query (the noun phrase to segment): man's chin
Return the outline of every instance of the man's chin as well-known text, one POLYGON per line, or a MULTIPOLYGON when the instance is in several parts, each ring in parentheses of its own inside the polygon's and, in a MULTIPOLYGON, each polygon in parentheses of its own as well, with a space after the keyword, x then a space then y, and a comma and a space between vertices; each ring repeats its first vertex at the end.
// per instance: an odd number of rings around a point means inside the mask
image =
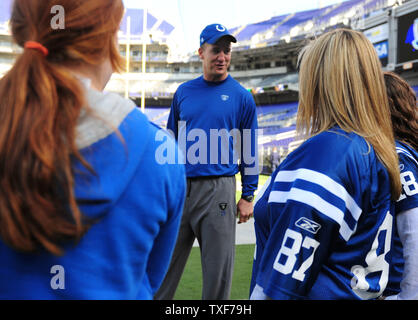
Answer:
POLYGON ((217 69, 216 68, 215 73, 219 76, 225 75, 227 73, 227 69, 223 69, 225 68, 221 69, 217 69))
POLYGON ((216 81, 219 81, 221 79, 226 78, 227 74, 227 70, 217 71, 219 70, 215 70, 210 74, 210 78, 212 78, 216 81))

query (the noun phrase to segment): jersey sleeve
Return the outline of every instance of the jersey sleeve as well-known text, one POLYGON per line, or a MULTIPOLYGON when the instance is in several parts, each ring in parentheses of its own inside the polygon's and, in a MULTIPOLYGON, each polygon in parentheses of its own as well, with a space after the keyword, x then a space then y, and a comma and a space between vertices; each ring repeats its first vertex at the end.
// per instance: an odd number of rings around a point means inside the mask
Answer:
POLYGON ((400 171, 400 175, 402 186, 402 192, 400 197, 395 205, 396 213, 400 213, 414 208, 418 207, 418 164, 417 160, 409 150, 402 148, 397 147, 398 157, 399 155, 400 171))

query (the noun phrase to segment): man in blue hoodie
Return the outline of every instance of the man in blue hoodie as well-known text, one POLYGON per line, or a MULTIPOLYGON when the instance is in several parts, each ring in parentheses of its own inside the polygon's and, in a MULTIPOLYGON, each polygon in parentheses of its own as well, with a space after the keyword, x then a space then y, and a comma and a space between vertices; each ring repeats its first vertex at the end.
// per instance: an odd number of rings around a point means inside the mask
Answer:
POLYGON ((173 132, 186 159, 187 195, 179 235, 167 275, 155 298, 167 300, 173 298, 194 241, 197 237, 200 246, 203 276, 203 286, 202 299, 229 299, 234 262, 236 218, 238 214, 239 223, 247 222, 253 212, 253 197, 258 184, 257 125, 256 106, 250 93, 228 74, 231 58, 231 42, 237 41, 222 24, 210 24, 201 32, 199 53, 203 67, 203 75, 180 86, 174 96, 167 128, 173 132), (242 179, 242 196, 237 204, 235 199, 236 189, 235 176, 240 171, 242 179))

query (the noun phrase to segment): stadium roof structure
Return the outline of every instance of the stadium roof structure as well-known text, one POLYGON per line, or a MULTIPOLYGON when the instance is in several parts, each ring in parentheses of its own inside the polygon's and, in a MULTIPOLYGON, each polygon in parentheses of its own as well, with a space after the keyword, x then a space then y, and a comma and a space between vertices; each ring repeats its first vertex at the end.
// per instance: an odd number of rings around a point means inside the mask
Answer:
POLYGON ((384 8, 388 6, 388 0, 350 0, 318 9, 303 11, 272 17, 271 19, 230 29, 237 39, 240 47, 251 47, 275 45, 282 40, 290 41, 291 39, 302 36, 316 35, 325 29, 342 23, 346 25, 355 20, 359 20, 364 18, 371 13, 384 8))

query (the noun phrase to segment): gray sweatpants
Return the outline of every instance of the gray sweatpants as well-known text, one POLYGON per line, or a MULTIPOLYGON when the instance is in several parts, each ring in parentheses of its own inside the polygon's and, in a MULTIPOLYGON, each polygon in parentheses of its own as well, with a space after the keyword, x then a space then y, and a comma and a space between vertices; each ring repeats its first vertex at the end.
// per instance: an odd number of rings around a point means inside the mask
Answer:
POLYGON ((232 177, 219 177, 187 179, 187 195, 178 237, 168 272, 159 290, 155 296, 156 300, 171 300, 174 296, 195 239, 197 238, 200 248, 203 277, 202 300, 227 300, 230 296, 235 253, 236 209, 236 178, 232 177))

